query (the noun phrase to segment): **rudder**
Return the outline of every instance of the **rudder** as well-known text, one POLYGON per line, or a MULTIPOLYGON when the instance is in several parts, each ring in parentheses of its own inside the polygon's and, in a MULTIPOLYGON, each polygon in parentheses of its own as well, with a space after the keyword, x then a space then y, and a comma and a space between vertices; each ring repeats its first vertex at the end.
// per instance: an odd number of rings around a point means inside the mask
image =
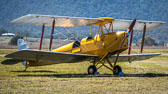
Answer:
POLYGON ((17 42, 17 46, 18 50, 26 49, 30 49, 30 48, 23 39, 18 39, 17 42))

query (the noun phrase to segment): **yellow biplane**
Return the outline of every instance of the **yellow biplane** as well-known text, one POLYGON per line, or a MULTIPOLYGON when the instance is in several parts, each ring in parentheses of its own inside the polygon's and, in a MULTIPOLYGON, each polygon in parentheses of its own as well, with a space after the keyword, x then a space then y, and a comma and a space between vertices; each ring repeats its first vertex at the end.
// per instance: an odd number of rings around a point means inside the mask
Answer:
POLYGON ((123 71, 122 70, 120 66, 115 64, 117 64, 117 62, 129 62, 142 60, 147 59, 161 54, 157 53, 145 54, 142 54, 144 41, 144 38, 146 30, 150 30, 165 24, 165 22, 155 21, 146 21, 138 20, 134 19, 133 21, 129 20, 121 20, 108 17, 93 18, 75 17, 59 16, 45 15, 29 14, 25 16, 23 16, 12 21, 11 23, 14 24, 31 25, 42 26, 42 30, 40 43, 39 48, 38 50, 34 50, 30 49, 23 39, 18 39, 18 51, 11 53, 5 56, 7 59, 1 62, 2 64, 7 65, 12 65, 21 62, 25 65, 25 70, 29 67, 36 66, 40 66, 53 64, 70 63, 75 63, 85 61, 89 61, 92 65, 88 67, 88 74, 94 74, 98 71, 97 70, 104 66, 105 67, 113 71, 114 74, 118 74, 123 71), (89 26, 91 33, 92 37, 83 38, 81 41, 75 41, 73 42, 58 48, 51 51, 52 42, 53 37, 54 27, 79 27, 81 26, 89 26), (133 30, 142 30, 143 32, 142 42, 141 47, 140 54, 130 54, 131 50, 131 46, 132 40, 133 30), (49 49, 50 51, 43 51, 41 50, 42 46, 43 35, 45 27, 46 26, 52 26, 52 28, 49 49), (92 29, 93 24, 94 25, 99 26, 99 27, 95 36, 94 35, 92 29), (120 53, 128 49, 128 54, 124 55, 120 55, 120 53), (125 31, 119 31, 115 32, 113 31, 114 29, 121 30, 127 30, 125 31), (130 35, 130 39, 128 39, 129 37, 130 35), (105 32, 106 29, 106 34, 105 32))

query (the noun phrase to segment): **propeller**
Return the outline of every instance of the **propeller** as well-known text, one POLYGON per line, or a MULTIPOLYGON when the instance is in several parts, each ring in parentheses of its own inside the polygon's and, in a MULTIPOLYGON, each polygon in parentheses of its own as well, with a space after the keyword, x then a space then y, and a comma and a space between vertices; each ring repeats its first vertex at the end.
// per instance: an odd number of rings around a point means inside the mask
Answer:
MULTIPOLYGON (((136 19, 134 19, 131 23, 127 31, 126 32, 124 37, 120 45, 119 51, 121 49, 126 39, 129 35, 129 33, 133 31, 133 28, 136 22, 136 19)), ((118 60, 118 58, 120 53, 118 51, 116 59, 114 63, 114 68, 116 64, 118 60)))
POLYGON ((125 41, 125 40, 129 35, 129 33, 133 31, 133 28, 136 22, 136 19, 134 19, 131 23, 127 31, 126 32, 126 36, 125 34, 123 41, 122 39, 122 43, 120 45, 119 51, 121 49, 125 41))

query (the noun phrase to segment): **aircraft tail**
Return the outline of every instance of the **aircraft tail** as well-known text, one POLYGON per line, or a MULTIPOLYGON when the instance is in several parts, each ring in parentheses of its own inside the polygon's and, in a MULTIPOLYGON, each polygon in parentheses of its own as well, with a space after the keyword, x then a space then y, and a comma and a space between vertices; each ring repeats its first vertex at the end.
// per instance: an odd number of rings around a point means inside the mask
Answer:
MULTIPOLYGON (((30 49, 30 48, 23 39, 18 39, 17 42, 17 46, 18 50, 29 49, 30 49)), ((22 61, 22 63, 25 67, 27 62, 27 61, 22 61)))
MULTIPOLYGON (((7 59, 1 62, 1 64, 7 65, 11 65, 16 64, 20 62, 22 62, 23 65, 26 66, 27 61, 20 60, 9 58, 11 59, 7 59)), ((19 51, 25 49, 30 49, 30 48, 23 39, 18 39, 17 42, 17 47, 19 51)))
POLYGON ((30 49, 30 48, 23 39, 18 39, 17 42, 17 46, 18 50, 29 49, 30 49))

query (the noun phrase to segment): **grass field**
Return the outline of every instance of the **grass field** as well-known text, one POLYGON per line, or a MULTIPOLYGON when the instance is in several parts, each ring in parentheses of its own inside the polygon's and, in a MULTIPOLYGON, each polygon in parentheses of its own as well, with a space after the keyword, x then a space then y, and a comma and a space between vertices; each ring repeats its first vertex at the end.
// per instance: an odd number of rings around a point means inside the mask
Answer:
MULTIPOLYGON (((168 49, 148 49, 143 51, 152 53, 154 52, 159 53, 163 54, 161 55, 147 60, 141 61, 139 61, 131 63, 126 62, 122 63, 118 63, 122 68, 125 75, 121 77, 122 76, 114 76, 111 71, 106 69, 106 68, 99 69, 100 75, 90 76, 92 75, 87 75, 87 69, 90 64, 88 63, 90 62, 84 62, 73 64, 63 64, 44 66, 36 67, 32 67, 27 69, 27 72, 23 72, 24 68, 25 67, 21 65, 23 64, 18 64, 10 66, 0 64, 0 93, 4 94, 5 93, 23 93, 27 94, 36 93, 43 93, 41 94, 50 93, 55 93, 59 94, 66 93, 80 94, 78 93, 85 94, 96 94, 103 93, 107 94, 118 93, 142 93, 149 94, 147 93, 154 94, 152 93, 167 94, 168 92, 168 49)), ((11 49, 0 49, 0 61, 5 60, 4 55, 11 52, 12 52, 17 50, 11 49)), ((131 52, 135 53, 138 51, 135 49, 131 52)))

